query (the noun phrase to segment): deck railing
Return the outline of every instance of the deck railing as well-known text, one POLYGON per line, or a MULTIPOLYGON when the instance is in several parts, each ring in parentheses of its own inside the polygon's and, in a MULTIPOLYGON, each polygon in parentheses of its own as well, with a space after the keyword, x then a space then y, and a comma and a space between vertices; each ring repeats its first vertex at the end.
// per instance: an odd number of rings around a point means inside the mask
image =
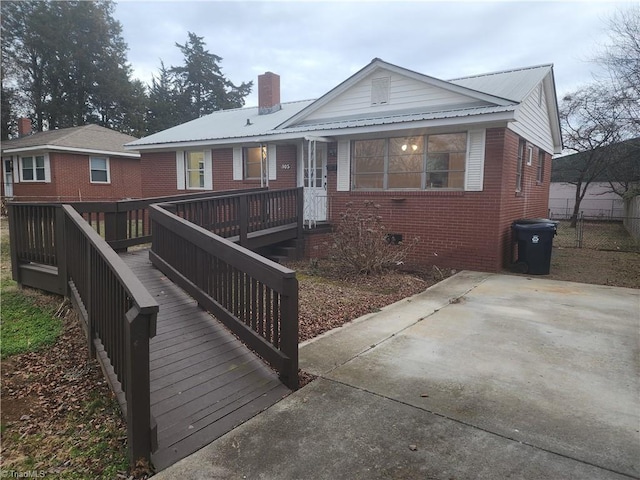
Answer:
POLYGON ((279 373, 281 379, 289 388, 296 389, 298 385, 298 285, 295 272, 250 251, 157 205, 152 205, 151 212, 153 238, 150 259, 161 271, 198 301, 201 306, 214 315, 279 373))
POLYGON ((286 227, 293 229, 297 238, 302 238, 303 220, 303 194, 301 188, 247 192, 238 192, 207 198, 176 201, 164 204, 164 208, 189 221, 219 236, 236 241, 243 246, 253 246, 251 242, 251 234, 286 227))
POLYGON ((8 208, 13 278, 21 285, 43 289, 69 297, 82 320, 90 352, 98 358, 127 418, 130 459, 148 458, 155 447, 155 431, 150 412, 149 363, 149 339, 154 336, 158 305, 113 249, 123 249, 131 245, 154 242, 150 256, 156 265, 212 313, 278 372, 282 381, 293 390, 298 386, 298 288, 295 273, 236 244, 232 240, 260 246, 260 233, 269 232, 261 241, 276 242, 283 238, 302 237, 302 189, 275 191, 255 189, 248 191, 220 192, 120 202, 59 204, 9 203, 8 208), (166 208, 180 213, 185 219, 151 203, 158 201, 173 201, 166 208))
POLYGON ((149 459, 155 444, 155 430, 150 408, 149 339, 154 336, 158 304, 122 260, 71 205, 8 204, 9 213, 12 265, 15 280, 20 284, 43 288, 69 297, 80 317, 91 355, 96 356, 122 408, 127 421, 130 461, 134 462, 140 458, 149 459))

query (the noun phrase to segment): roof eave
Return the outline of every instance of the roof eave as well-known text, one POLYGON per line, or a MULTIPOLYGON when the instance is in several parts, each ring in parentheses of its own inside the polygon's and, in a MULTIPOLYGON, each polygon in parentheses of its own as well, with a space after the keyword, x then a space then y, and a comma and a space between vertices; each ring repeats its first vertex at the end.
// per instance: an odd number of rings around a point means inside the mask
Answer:
POLYGON ((17 154, 29 152, 44 151, 67 152, 71 153, 103 155, 133 158, 139 158, 140 154, 134 152, 132 148, 130 152, 122 152, 107 150, 78 148, 53 145, 36 145, 38 146, 20 147, 3 149, 1 154, 17 154))
POLYGON ((390 123, 370 125, 335 127, 323 128, 321 124, 315 130, 295 130, 287 132, 273 131, 253 136, 198 140, 175 142, 169 142, 135 146, 140 151, 151 151, 185 149, 210 146, 215 147, 229 147, 257 143, 291 141, 310 136, 319 137, 334 137, 344 135, 354 135, 365 133, 385 132, 395 130, 422 128, 430 128, 469 125, 492 125, 505 124, 511 121, 517 121, 515 109, 502 112, 433 119, 399 121, 390 123))

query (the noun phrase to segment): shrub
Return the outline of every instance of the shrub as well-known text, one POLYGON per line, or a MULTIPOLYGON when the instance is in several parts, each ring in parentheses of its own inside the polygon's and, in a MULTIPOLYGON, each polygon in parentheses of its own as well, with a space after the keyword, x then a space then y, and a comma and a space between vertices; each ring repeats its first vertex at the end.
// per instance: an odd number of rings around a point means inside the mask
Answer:
POLYGON ((387 269, 402 265, 411 248, 418 242, 417 237, 409 244, 400 243, 396 244, 393 243, 379 213, 380 206, 370 201, 365 201, 363 207, 355 209, 352 203, 347 203, 347 210, 340 215, 340 220, 333 235, 333 242, 331 248, 332 256, 339 266, 348 272, 359 274, 378 274, 387 269))

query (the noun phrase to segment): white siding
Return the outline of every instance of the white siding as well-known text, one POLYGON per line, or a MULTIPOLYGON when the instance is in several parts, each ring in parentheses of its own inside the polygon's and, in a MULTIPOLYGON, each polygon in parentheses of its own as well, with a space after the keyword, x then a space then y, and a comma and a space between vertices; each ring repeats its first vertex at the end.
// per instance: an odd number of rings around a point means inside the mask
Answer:
POLYGON ((436 108, 442 106, 462 105, 479 102, 475 99, 436 87, 417 80, 386 71, 378 71, 369 75, 307 117, 305 121, 317 120, 330 118, 355 116, 365 114, 375 114, 406 109, 413 109, 425 107, 430 108, 436 108), (372 79, 386 77, 390 77, 390 96, 388 104, 378 105, 371 105, 372 79))
POLYGON ((467 163, 465 173, 465 191, 483 191, 484 166, 485 150, 485 129, 482 130, 470 130, 468 133, 468 152, 467 163))
POLYGON ((243 180, 243 156, 242 147, 233 147, 233 180, 243 180))
POLYGON ((268 145, 267 149, 268 169, 268 180, 276 180, 277 176, 277 149, 276 145, 268 145))
POLYGON ((529 95, 520 106, 518 121, 509 124, 509 128, 522 137, 549 153, 553 153, 554 149, 546 97, 544 89, 542 91, 542 102, 539 104, 540 89, 543 87, 541 82, 529 95))
POLYGON ((184 151, 176 151, 176 161, 177 183, 177 190, 185 190, 185 168, 184 155, 184 151))
POLYGON ((339 140, 337 144, 337 191, 350 191, 350 155, 349 148, 350 144, 348 140, 339 140))

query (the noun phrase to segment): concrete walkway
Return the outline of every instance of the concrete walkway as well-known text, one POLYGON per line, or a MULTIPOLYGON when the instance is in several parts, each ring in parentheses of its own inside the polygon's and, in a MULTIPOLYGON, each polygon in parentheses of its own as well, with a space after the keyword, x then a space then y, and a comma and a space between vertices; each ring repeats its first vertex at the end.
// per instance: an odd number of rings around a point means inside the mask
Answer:
POLYGON ((321 377, 154 478, 161 479, 500 479, 624 479, 640 477, 640 290, 551 281, 540 277, 522 277, 463 272, 418 295, 360 319, 301 346, 301 368, 321 377))

